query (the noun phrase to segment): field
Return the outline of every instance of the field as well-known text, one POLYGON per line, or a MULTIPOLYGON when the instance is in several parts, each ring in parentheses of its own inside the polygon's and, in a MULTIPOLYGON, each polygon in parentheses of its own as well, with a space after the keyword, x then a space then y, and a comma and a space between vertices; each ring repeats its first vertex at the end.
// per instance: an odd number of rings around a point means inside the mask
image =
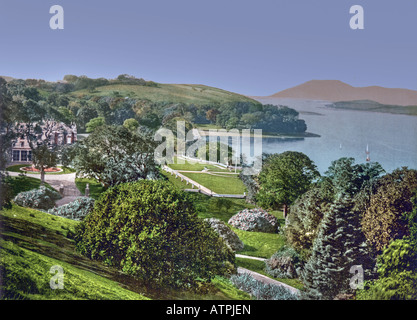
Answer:
POLYGON ((84 95, 105 96, 110 96, 115 95, 123 97, 131 97, 129 98, 148 100, 155 102, 186 103, 202 104, 221 103, 229 103, 239 101, 249 101, 257 104, 259 103, 248 97, 220 89, 202 85, 180 84, 158 84, 158 87, 153 87, 134 85, 117 84, 98 87, 92 92, 85 90, 80 90, 71 94, 78 96, 84 95))

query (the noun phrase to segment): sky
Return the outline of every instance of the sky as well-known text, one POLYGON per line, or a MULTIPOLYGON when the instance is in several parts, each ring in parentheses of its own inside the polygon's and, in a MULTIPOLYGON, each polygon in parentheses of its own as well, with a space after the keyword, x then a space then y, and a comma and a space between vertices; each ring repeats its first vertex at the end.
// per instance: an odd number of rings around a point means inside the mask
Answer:
POLYGON ((93 78, 114 78, 123 73, 162 83, 175 83, 204 84, 247 95, 262 96, 269 95, 314 79, 340 80, 354 86, 382 86, 417 90, 417 2, 408 0, 389 1, 383 0, 149 0, 122 0, 114 1, 92 0, 0 0, 0 75, 22 78, 33 78, 51 81, 62 80, 65 74, 84 75, 93 78), (58 4, 64 8, 64 30, 51 30, 49 8, 58 4), (351 30, 349 23, 352 16, 349 11, 352 5, 361 5, 364 10, 364 30, 351 30))

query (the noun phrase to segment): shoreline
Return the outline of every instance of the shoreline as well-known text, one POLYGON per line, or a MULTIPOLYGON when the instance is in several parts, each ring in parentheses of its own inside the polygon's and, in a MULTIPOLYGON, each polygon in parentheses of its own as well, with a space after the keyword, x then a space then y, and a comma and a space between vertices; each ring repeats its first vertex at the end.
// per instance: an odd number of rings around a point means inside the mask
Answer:
POLYGON ((288 139, 292 139, 296 138, 300 139, 307 138, 317 138, 322 137, 318 134, 309 132, 289 134, 271 133, 266 132, 260 135, 253 132, 249 134, 244 134, 240 129, 238 134, 233 132, 229 132, 225 129, 210 129, 206 130, 204 129, 196 128, 200 137, 218 136, 219 137, 229 136, 230 137, 241 136, 259 138, 267 138, 288 139))

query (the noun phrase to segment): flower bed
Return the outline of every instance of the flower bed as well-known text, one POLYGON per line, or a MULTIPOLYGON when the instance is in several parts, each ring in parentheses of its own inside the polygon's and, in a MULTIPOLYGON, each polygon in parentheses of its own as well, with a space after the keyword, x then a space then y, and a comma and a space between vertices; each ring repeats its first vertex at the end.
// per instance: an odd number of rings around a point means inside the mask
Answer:
POLYGON ((278 232, 279 226, 277 218, 271 214, 259 208, 254 209, 245 209, 239 212, 235 215, 230 218, 228 222, 231 225, 239 229, 246 231, 266 232, 270 233, 274 233, 278 232))
MULTIPOLYGON (((34 172, 39 173, 40 171, 40 170, 32 166, 27 166, 29 167, 24 167, 20 168, 21 171, 30 172, 34 172)), ((49 173, 61 172, 64 171, 60 168, 56 167, 51 167, 53 168, 48 168, 44 169, 44 172, 49 173)))
POLYGON ((205 219, 210 225, 224 240, 229 247, 234 251, 238 251, 243 250, 244 246, 243 242, 239 239, 238 235, 232 230, 222 221, 218 219, 212 218, 208 219, 205 219))

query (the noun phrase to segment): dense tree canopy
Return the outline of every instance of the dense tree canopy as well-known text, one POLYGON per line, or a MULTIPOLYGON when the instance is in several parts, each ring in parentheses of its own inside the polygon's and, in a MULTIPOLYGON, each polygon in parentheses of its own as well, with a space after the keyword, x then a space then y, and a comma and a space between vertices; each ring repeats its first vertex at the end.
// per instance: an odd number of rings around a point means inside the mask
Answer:
POLYGON ((158 172, 154 159, 154 151, 156 146, 154 141, 136 132, 132 132, 123 126, 109 126, 105 125, 96 128, 94 132, 78 143, 73 152, 74 156, 73 164, 79 174, 83 174, 87 176, 95 179, 106 186, 113 186, 124 182, 135 181, 139 179, 150 179, 158 177, 158 172))
POLYGON ((381 251, 393 240, 402 238, 410 234, 410 231, 407 216, 411 214, 413 207, 412 199, 417 189, 417 171, 412 169, 404 168, 395 170, 390 174, 385 175, 378 181, 375 192, 371 195, 369 204, 362 220, 362 227, 369 242, 373 245, 376 250, 381 251))
POLYGON ((284 216, 286 216, 287 208, 290 205, 301 195, 309 189, 313 181, 320 176, 312 160, 308 158, 305 154, 298 152, 289 151, 279 154, 274 154, 267 157, 263 164, 261 172, 259 174, 258 179, 260 188, 256 198, 257 203, 262 207, 267 208, 279 209, 284 205, 284 216))
POLYGON ((147 283, 165 286, 189 288, 196 286, 198 279, 205 281, 210 279, 217 274, 223 274, 233 269, 234 255, 224 242, 213 229, 196 215, 193 204, 185 193, 162 181, 141 181, 132 183, 122 184, 107 190, 96 203, 93 211, 84 221, 79 229, 76 242, 78 250, 92 259, 100 260, 125 272, 141 279, 147 283))
POLYGON ((312 299, 333 299, 340 294, 349 294, 355 292, 350 285, 350 281, 353 275, 350 272, 352 266, 361 266, 365 273, 367 279, 373 277, 374 261, 372 254, 366 243, 366 239, 360 228, 360 220, 358 215, 354 210, 354 205, 352 201, 347 195, 343 197, 338 197, 332 206, 325 214, 319 228, 318 234, 314 242, 311 256, 305 265, 302 274, 302 278, 305 288, 303 294, 305 298, 312 299))

